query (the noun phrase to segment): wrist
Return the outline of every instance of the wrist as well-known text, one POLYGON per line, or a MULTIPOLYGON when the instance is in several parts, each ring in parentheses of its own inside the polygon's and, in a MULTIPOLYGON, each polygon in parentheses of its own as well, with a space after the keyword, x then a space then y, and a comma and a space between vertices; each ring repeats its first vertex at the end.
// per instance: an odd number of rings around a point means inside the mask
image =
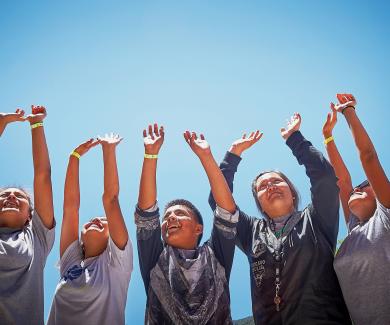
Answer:
POLYGON ((237 147, 233 145, 232 145, 228 151, 231 153, 232 153, 238 156, 242 156, 241 155, 244 150, 240 149, 237 147))
POLYGON ((81 156, 78 152, 74 150, 74 152, 73 150, 70 154, 70 158, 73 157, 77 159, 78 160, 80 160, 81 156))
POLYGON ((150 153, 145 152, 144 155, 144 159, 152 159, 157 160, 158 158, 158 154, 150 153))
POLYGON ((341 112, 344 116, 346 113, 349 113, 353 111, 355 111, 355 107, 351 105, 349 105, 347 106, 341 110, 341 112))
POLYGON ((30 123, 30 126, 32 130, 38 128, 43 127, 43 122, 41 121, 38 122, 30 123))
POLYGON ((326 139, 330 137, 332 137, 332 132, 323 132, 324 139, 326 139))

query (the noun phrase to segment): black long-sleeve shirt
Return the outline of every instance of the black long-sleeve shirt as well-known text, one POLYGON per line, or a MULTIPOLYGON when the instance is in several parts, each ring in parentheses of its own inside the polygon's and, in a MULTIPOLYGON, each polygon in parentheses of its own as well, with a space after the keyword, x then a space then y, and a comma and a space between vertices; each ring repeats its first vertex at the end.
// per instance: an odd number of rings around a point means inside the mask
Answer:
MULTIPOLYGON (((286 143, 291 149, 299 164, 304 165, 311 184, 311 202, 303 211, 294 213, 288 222, 282 237, 281 287, 279 293, 282 300, 280 307, 280 311, 276 311, 276 306, 274 302, 275 292, 275 275, 276 265, 274 253, 279 241, 270 228, 270 219, 250 217, 241 211, 237 228, 237 244, 246 255, 250 266, 252 305, 253 314, 256 324, 295 324, 299 325, 336 324, 351 324, 350 320, 333 266, 334 253, 337 240, 339 217, 339 190, 337 186, 337 179, 331 165, 318 150, 297 131, 290 136, 286 143)), ((220 166, 232 192, 234 176, 241 157, 228 152, 220 166)), ((214 207, 215 203, 213 198, 210 194, 209 204, 214 207)))
POLYGON ((150 212, 136 208, 135 214, 137 229, 137 238, 139 262, 147 296, 147 302, 145 318, 145 324, 205 324, 209 325, 232 324, 230 309, 230 298, 228 284, 234 255, 236 228, 239 213, 231 214, 219 208, 215 212, 213 229, 210 239, 200 246, 192 250, 183 250, 166 245, 162 242, 158 208, 150 212))

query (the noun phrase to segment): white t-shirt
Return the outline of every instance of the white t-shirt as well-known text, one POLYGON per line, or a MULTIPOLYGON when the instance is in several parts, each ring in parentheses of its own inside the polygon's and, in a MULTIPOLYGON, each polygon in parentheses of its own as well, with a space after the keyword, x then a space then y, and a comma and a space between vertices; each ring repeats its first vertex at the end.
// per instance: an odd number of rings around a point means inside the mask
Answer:
POLYGON ((60 261, 60 269, 61 279, 57 286, 48 321, 49 325, 67 324, 75 325, 80 324, 87 325, 108 324, 113 325, 125 323, 125 309, 127 296, 127 292, 133 266, 133 257, 132 244, 129 237, 126 247, 122 250, 117 247, 110 237, 106 250, 98 256, 89 258, 83 260, 82 248, 78 241, 73 242, 66 250, 60 261))
POLYGON ((0 227, 0 324, 21 324, 42 325, 44 322, 44 296, 43 273, 47 257, 53 245, 55 236, 55 228, 47 229, 43 224, 38 214, 34 211, 32 215, 32 219, 27 226, 18 230, 0 227))

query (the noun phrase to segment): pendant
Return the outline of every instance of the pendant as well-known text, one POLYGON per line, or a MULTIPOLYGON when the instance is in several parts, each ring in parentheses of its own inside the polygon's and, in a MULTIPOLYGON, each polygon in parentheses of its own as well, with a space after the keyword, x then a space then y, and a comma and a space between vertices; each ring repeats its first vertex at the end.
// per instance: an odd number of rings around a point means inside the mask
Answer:
POLYGON ((276 306, 276 311, 280 311, 281 297, 279 296, 275 296, 274 301, 274 302, 276 306))

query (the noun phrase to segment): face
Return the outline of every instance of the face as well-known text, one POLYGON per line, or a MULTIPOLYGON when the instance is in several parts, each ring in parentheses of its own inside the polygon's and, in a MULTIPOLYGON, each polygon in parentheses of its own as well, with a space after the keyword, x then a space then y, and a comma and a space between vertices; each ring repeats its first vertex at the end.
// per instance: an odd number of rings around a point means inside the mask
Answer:
POLYGON ((30 206, 28 198, 25 192, 17 188, 8 188, 1 191, 0 194, 0 227, 5 227, 19 229, 23 228, 28 221, 31 217, 30 212, 30 206))
POLYGON ((263 210, 270 218, 274 218, 291 214, 294 210, 294 198, 292 194, 291 190, 288 184, 278 173, 274 172, 270 172, 264 174, 258 178, 256 184, 257 198, 263 210))
POLYGON ((87 223, 83 225, 81 232, 81 239, 84 245, 85 251, 89 251, 93 252, 93 255, 98 255, 106 249, 108 241, 109 236, 109 232, 108 223, 106 218, 94 218, 87 223))
POLYGON ((360 221, 366 221, 374 214, 376 207, 376 199, 375 194, 373 190, 367 180, 354 188, 350 196, 348 203, 350 210, 353 214, 357 216, 360 221))
POLYGON ((190 209, 183 205, 175 205, 168 208, 165 213, 163 219, 162 226, 162 236, 165 242, 169 245, 177 248, 186 249, 193 249, 197 246, 198 236, 203 232, 203 226, 197 222, 196 218, 190 209))

